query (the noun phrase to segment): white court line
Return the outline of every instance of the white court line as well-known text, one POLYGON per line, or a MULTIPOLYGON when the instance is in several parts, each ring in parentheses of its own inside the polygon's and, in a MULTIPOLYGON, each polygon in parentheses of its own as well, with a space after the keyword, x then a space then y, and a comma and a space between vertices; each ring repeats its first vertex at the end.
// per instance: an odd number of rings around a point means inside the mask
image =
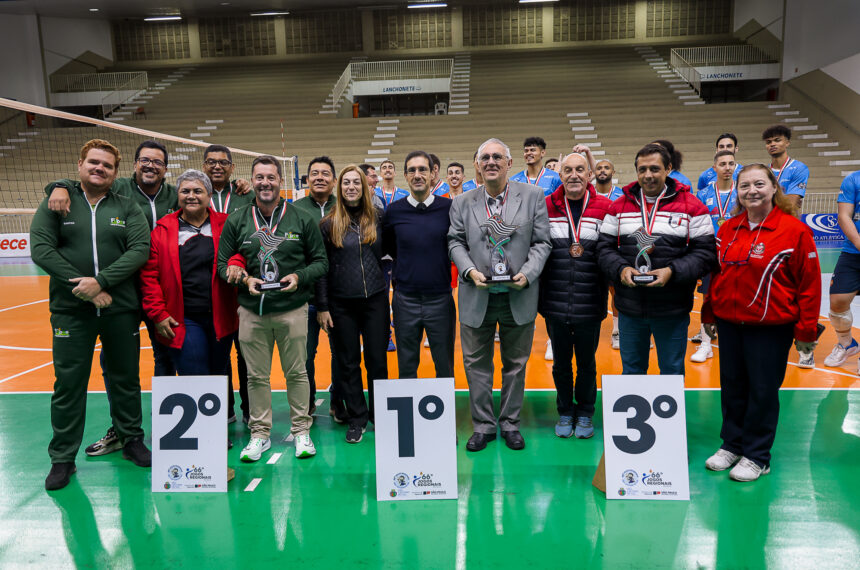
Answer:
POLYGON ((16 378, 39 369, 49 366, 53 364, 53 360, 46 363, 16 374, 0 380, 0 384, 5 383, 5 382, 16 378))
POLYGON ((0 349, 28 351, 48 352, 52 351, 52 348, 43 348, 21 347, 4 345, 0 345, 0 349))
POLYGON ((283 453, 274 453, 269 459, 266 464, 276 464, 281 457, 283 453))
POLYGON ((248 485, 244 490, 246 492, 253 492, 262 480, 262 478, 255 478, 251 480, 251 481, 248 485))
POLYGON ((321 406, 324 402, 324 400, 322 399, 318 399, 315 401, 315 405, 318 407, 321 406))
POLYGON ((31 302, 30 302, 19 305, 6 308, 0 309, 0 313, 11 310, 28 306, 36 304, 43 303, 48 301, 48 299, 44 299, 31 302))

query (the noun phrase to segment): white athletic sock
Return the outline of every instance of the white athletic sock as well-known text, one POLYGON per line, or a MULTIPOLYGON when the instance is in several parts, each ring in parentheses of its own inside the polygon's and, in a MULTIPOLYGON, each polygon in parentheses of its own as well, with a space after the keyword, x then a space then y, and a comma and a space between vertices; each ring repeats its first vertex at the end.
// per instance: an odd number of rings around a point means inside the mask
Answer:
POLYGON ((619 332, 618 323, 618 319, 617 315, 612 317, 613 322, 613 326, 612 333, 615 334, 619 332))
POLYGON ((706 346, 710 346, 711 344, 711 338, 707 333, 704 326, 702 324, 701 329, 701 345, 706 346))

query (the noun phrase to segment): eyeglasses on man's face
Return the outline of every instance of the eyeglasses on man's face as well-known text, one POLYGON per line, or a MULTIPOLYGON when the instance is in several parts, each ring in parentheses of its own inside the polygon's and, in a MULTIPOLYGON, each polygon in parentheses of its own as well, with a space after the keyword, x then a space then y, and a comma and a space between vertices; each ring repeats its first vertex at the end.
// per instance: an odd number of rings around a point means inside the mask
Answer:
POLYGON ((210 167, 214 167, 218 165, 225 168, 232 164, 231 160, 223 159, 218 160, 209 158, 211 159, 205 159, 204 164, 210 167))
POLYGON ((152 159, 145 157, 139 157, 137 160, 138 163, 143 166, 147 166, 151 165, 160 168, 164 168, 166 165, 164 161, 157 159, 152 159))

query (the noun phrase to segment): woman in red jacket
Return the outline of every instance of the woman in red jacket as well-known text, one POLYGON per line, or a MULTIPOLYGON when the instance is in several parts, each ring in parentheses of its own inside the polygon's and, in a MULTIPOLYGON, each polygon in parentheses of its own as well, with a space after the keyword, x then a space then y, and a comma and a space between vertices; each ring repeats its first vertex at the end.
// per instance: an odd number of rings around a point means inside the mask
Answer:
POLYGON ((708 469, 719 471, 731 468, 730 477, 737 481, 753 481, 770 471, 771 454, 779 413, 779 389, 784 379, 792 338, 798 350, 811 351, 816 344, 821 295, 820 266, 811 230, 794 216, 793 206, 785 197, 775 177, 767 166, 753 163, 740 171, 737 184, 738 200, 733 216, 722 225, 717 236, 720 267, 712 276, 710 294, 703 309, 702 318, 709 336, 714 337, 714 321, 720 337, 719 355, 723 422, 721 431, 722 447, 705 462, 708 469))
POLYGON ((177 178, 177 187, 179 210, 160 219, 151 235, 150 257, 141 271, 143 307, 148 317, 155 323, 158 340, 169 347, 170 354, 179 375, 226 375, 232 336, 238 328, 236 289, 217 277, 216 263, 218 242, 227 215, 209 208, 212 188, 209 178, 198 170, 187 170, 177 178))

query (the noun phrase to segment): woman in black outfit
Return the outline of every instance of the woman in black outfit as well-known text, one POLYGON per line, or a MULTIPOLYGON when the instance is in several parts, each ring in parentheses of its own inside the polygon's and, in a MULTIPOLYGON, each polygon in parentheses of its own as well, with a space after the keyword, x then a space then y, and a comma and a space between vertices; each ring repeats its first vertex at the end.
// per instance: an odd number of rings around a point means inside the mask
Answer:
POLYGON ((388 288, 382 268, 382 233, 380 225, 381 213, 373 204, 366 177, 359 167, 351 164, 341 171, 337 186, 337 200, 331 212, 321 221, 320 225, 329 261, 329 272, 316 283, 317 319, 321 326, 331 337, 339 376, 334 379, 346 406, 349 428, 346 435, 346 442, 355 443, 360 442, 369 418, 373 419, 373 379, 388 379, 387 356, 389 318, 388 288), (370 402, 369 408, 364 396, 361 371, 362 343, 370 402))

